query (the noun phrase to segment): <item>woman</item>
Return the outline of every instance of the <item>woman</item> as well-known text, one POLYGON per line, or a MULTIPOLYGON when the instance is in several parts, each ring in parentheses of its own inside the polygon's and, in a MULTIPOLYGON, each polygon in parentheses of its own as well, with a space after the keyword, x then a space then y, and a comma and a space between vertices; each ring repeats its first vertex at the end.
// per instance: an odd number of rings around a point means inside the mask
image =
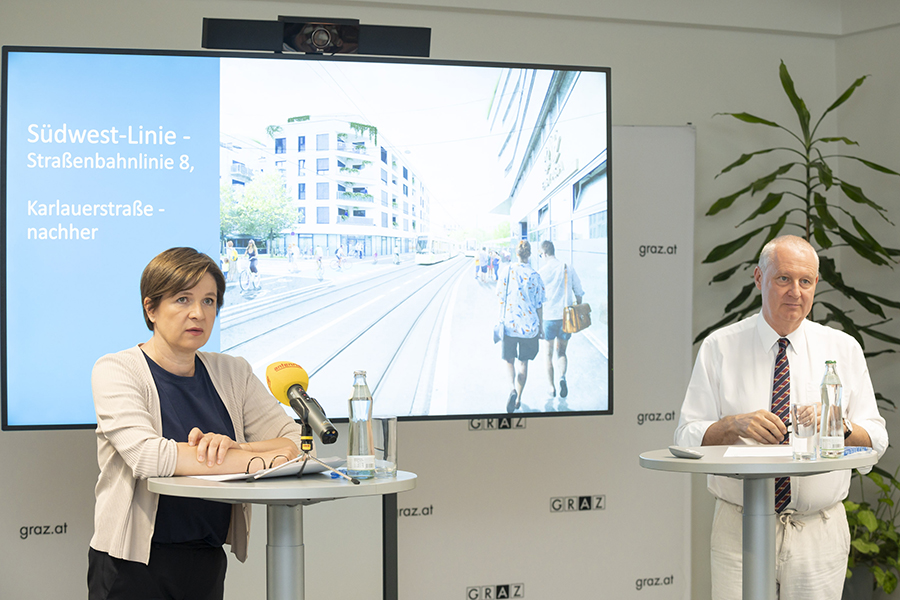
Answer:
POLYGON ((148 342, 99 359, 93 368, 92 383, 97 422, 99 477, 96 487, 95 531, 90 544, 88 582, 90 599, 223 598, 226 558, 222 546, 226 541, 241 562, 246 559, 250 512, 248 505, 230 505, 195 499, 161 496, 148 492, 146 478, 162 476, 250 472, 297 457, 301 428, 289 418, 242 358, 198 351, 208 340, 224 298, 225 279, 213 259, 190 248, 173 248, 158 255, 145 268, 140 283, 145 323, 153 333, 148 342))
POLYGON ((506 273, 498 279, 497 294, 501 301, 500 309, 504 325, 504 338, 502 344, 502 358, 507 364, 511 388, 507 404, 507 412, 512 413, 521 406, 522 393, 527 379, 528 361, 534 359, 538 352, 538 341, 542 326, 542 305, 545 299, 544 286, 539 274, 530 266, 531 247, 529 241, 523 240, 518 243, 517 251, 518 263, 510 263, 506 273))
POLYGON ((250 239, 247 246, 246 250, 246 254, 249 260, 249 268, 252 273, 258 273, 258 251, 256 246, 254 240, 250 239))

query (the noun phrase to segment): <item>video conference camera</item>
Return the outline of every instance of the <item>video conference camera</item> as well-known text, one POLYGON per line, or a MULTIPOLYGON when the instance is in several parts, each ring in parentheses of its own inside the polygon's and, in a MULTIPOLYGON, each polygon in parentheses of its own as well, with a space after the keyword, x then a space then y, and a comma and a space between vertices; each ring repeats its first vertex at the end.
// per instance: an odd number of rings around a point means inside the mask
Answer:
POLYGON ((362 25, 356 19, 345 19, 280 16, 277 21, 204 18, 201 46, 207 49, 242 50, 266 51, 280 53, 357 54, 429 57, 431 28, 372 25, 362 25))

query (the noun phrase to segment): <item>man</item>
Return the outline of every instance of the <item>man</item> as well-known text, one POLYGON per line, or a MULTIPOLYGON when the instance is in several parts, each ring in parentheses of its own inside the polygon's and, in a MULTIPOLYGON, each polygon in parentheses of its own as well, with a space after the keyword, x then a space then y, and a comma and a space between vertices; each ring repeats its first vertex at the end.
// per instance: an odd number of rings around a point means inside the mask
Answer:
MULTIPOLYGON (((788 398, 818 394, 826 360, 835 360, 842 383, 846 446, 872 446, 881 457, 889 443, 884 421, 880 416, 862 349, 850 335, 805 319, 811 310, 818 277, 818 258, 813 247, 801 237, 781 236, 765 245, 753 275, 762 296, 761 313, 714 332, 702 343, 682 408, 675 439, 682 446, 787 443, 789 434, 786 423, 773 412, 773 403, 780 406, 788 398), (781 385, 774 385, 776 374, 786 383, 786 398, 781 385)), ((776 511, 780 511, 776 526, 776 587, 781 600, 841 598, 849 550, 849 534, 845 511, 841 503, 849 491, 850 471, 844 470, 801 478, 793 477, 776 487, 776 511)), ((717 498, 711 537, 712 597, 716 600, 741 598, 741 537, 742 481, 710 475, 707 488, 717 498)))
POLYGON ((542 348, 545 356, 546 370, 550 386, 550 404, 555 400, 557 393, 553 354, 555 347, 559 370, 559 390, 560 404, 563 405, 568 394, 566 378, 567 366, 567 347, 571 334, 563 331, 563 312, 565 307, 570 304, 570 297, 574 296, 575 302, 581 304, 584 293, 580 279, 573 267, 562 262, 555 257, 555 246, 551 241, 547 240, 541 242, 541 256, 545 260, 539 272, 544 285, 546 299, 543 308, 543 335, 542 348))

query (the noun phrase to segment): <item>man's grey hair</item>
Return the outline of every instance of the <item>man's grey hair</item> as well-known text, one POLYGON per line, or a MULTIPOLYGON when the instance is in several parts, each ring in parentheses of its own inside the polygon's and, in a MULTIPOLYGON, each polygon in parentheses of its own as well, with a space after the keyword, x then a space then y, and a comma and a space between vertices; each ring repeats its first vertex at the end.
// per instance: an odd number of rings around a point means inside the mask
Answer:
POLYGON ((818 274, 819 266, 819 258, 814 248, 808 241, 801 237, 792 235, 783 235, 775 238, 768 242, 761 250, 758 265, 761 271, 765 272, 772 260, 774 256, 776 249, 781 246, 787 246, 799 251, 811 251, 815 258, 816 270, 818 274))
POLYGON ((555 256, 555 248, 553 243, 549 240, 542 241, 540 246, 541 250, 545 255, 550 256, 555 256))

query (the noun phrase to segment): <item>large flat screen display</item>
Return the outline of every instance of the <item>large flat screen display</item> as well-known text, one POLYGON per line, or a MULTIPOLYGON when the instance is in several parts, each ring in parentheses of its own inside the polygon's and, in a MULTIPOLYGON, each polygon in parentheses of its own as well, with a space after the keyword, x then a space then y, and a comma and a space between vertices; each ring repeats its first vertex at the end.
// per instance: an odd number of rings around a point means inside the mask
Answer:
POLYGON ((542 255, 541 242, 549 239, 591 308, 591 327, 572 335, 562 352, 541 339, 535 358, 514 367, 528 374, 516 415, 611 414, 610 341, 610 72, 606 68, 458 62, 363 57, 4 47, 2 93, 2 423, 4 430, 94 427, 90 374, 98 357, 142 343, 152 335, 143 322, 139 283, 143 268, 159 251, 188 245, 212 256, 227 272, 225 303, 205 350, 244 356, 264 382, 267 365, 284 360, 300 364, 309 374, 309 392, 335 421, 346 417, 354 370, 365 370, 377 411, 408 419, 445 418, 485 419, 506 416, 515 372, 491 337, 499 318, 504 280, 520 239, 531 242, 530 264, 539 274, 551 259, 542 255), (249 268, 248 247, 258 252, 256 273, 249 268))

